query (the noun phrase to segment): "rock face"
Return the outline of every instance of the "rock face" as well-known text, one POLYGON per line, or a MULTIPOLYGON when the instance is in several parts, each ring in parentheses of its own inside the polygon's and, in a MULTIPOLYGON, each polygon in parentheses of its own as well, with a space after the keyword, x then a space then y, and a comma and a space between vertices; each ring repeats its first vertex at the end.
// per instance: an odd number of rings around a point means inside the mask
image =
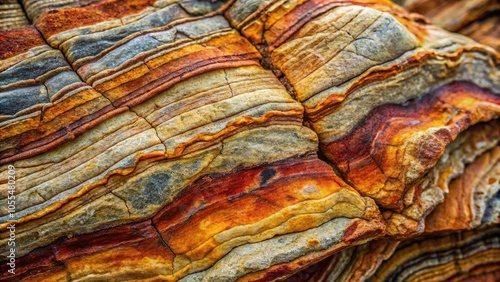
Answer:
POLYGON ((429 0, 399 0, 398 2, 410 11, 422 14, 429 18, 432 23, 450 31, 457 32, 468 36, 477 41, 495 48, 498 51, 500 51, 500 17, 498 12, 500 11, 500 3, 496 0, 453 0, 449 1, 429 0))
POLYGON ((489 226, 483 226, 471 231, 461 231, 453 233, 446 232, 423 235, 401 242, 396 242, 388 240, 375 240, 363 245, 342 251, 319 263, 290 277, 285 281, 424 281, 497 281, 500 277, 499 261, 500 247, 499 225, 489 226))
POLYGON ((287 279, 294 281, 338 281, 431 279, 494 279, 499 276, 500 170, 500 56, 494 49, 429 24, 426 19, 388 1, 219 1, 71 0, 0 2, 0 11, 13 15, 0 19, 0 241, 2 257, 0 279, 12 281, 267 281, 287 279), (9 272, 8 260, 11 224, 15 224, 15 273, 9 272), (8 179, 15 171, 15 192, 8 179), (9 196, 15 196, 14 212, 9 206, 9 196))

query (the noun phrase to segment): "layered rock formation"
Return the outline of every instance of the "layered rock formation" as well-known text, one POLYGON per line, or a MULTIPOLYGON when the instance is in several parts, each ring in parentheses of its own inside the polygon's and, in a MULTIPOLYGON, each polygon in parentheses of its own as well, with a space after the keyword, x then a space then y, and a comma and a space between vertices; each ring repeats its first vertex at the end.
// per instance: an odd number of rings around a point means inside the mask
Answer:
MULTIPOLYGON (((466 38, 424 24, 419 17, 394 6, 368 1, 365 6, 340 6, 334 1, 306 2, 291 11, 275 22, 267 22, 275 19, 283 12, 272 5, 259 7, 259 17, 250 14, 242 23, 234 22, 246 36, 259 43, 271 62, 295 90, 296 97, 304 105, 308 123, 318 134, 322 151, 348 182, 362 194, 373 198, 384 211, 390 235, 400 237, 411 236, 423 230, 423 217, 441 202, 446 188, 437 184, 438 180, 431 171, 446 152, 446 147, 463 131, 475 124, 498 118, 500 112, 498 54, 466 38), (311 12, 303 15, 303 8, 311 12)), ((483 149, 490 149, 498 144, 497 137, 483 149)), ((237 11, 239 1, 226 14, 237 11)), ((472 154, 482 154, 481 149, 472 154)))
POLYGON ((0 30, 7 30, 15 28, 23 27, 29 24, 28 19, 26 18, 21 5, 18 1, 14 0, 4 0, 0 2, 0 30))
POLYGON ((450 1, 428 0, 401 0, 395 2, 399 3, 409 10, 418 13, 425 15, 432 23, 448 30, 466 35, 477 41, 495 48, 498 51, 500 51, 500 40, 499 36, 500 32, 500 18, 499 14, 500 8, 500 3, 496 0, 454 0, 450 1))
MULTIPOLYGON (((425 19, 387 1, 179 1, 24 1, 25 21, 1 20, 0 43, 0 246, 7 246, 10 238, 9 225, 15 222, 16 274, 9 273, 10 265, 2 261, 0 279, 24 281, 108 280, 189 281, 269 281, 282 279, 323 281, 329 277, 334 280, 399 279, 426 277, 428 270, 436 279, 467 276, 466 271, 446 272, 446 265, 405 276, 402 267, 425 256, 425 250, 439 250, 450 262, 461 261, 478 275, 499 272, 496 254, 499 217, 500 56, 494 49, 428 24, 425 19), (15 214, 8 210, 8 174, 14 166, 16 175, 15 214), (445 250, 465 248, 480 242, 481 252, 464 252, 462 256, 447 255, 445 250), (441 240, 412 238, 422 233, 438 232, 441 240), (420 254, 404 255, 418 244, 427 246, 420 254), (484 263, 470 262, 483 253, 484 263)), ((1 254, 5 258, 10 251, 6 247, 1 254)))
POLYGON ((440 232, 417 237, 407 241, 399 242, 384 240, 376 240, 360 246, 345 250, 315 265, 296 274, 284 281, 408 281, 497 281, 500 277, 499 259, 500 249, 500 230, 498 225, 488 227, 484 226, 471 231, 461 231, 453 233, 447 232, 440 232))

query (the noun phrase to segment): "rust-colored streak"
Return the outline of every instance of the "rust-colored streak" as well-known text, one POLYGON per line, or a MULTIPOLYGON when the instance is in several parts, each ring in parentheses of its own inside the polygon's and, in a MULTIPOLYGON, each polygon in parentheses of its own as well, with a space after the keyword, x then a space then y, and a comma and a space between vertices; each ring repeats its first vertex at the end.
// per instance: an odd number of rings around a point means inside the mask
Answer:
POLYGON ((399 206, 404 191, 410 183, 405 183, 404 175, 398 180, 391 179, 393 185, 390 197, 380 198, 372 188, 378 184, 383 185, 390 178, 391 170, 402 168, 395 150, 406 143, 412 136, 418 133, 422 133, 431 128, 442 128, 434 133, 436 139, 432 142, 423 142, 419 144, 421 153, 415 161, 425 166, 437 161, 441 157, 445 145, 450 143, 458 133, 475 123, 489 120, 493 117, 491 113, 479 111, 475 108, 478 102, 500 105, 500 97, 486 90, 465 82, 460 82, 447 85, 429 94, 417 101, 410 101, 407 106, 393 105, 383 105, 371 111, 363 121, 348 135, 334 142, 320 145, 330 159, 341 171, 360 193, 374 197, 378 203, 387 208, 394 208, 399 206))
POLYGON ((306 199, 299 191, 308 185, 316 187, 315 197, 324 197, 338 190, 341 182, 326 164, 316 159, 301 160, 295 159, 282 164, 269 165, 222 175, 207 176, 197 181, 190 187, 186 189, 164 210, 156 216, 153 220, 165 239, 178 255, 192 250, 208 240, 216 234, 230 228, 256 222, 275 213, 284 207, 297 203, 306 199), (180 234, 193 234, 188 239, 180 234))
MULTIPOLYGON (((150 220, 128 224, 88 234, 63 239, 41 248, 15 260, 19 265, 15 276, 10 278, 19 279, 41 273, 48 269, 56 269, 58 265, 66 265, 71 271, 86 268, 90 260, 97 273, 105 269, 109 271, 121 269, 123 261, 138 260, 156 260, 170 271, 165 275, 172 275, 171 266, 174 256, 169 247, 177 254, 188 251, 210 238, 215 232, 232 227, 255 222, 285 207, 309 198, 322 198, 340 189, 344 184, 333 172, 329 166, 313 157, 307 158, 292 158, 256 168, 242 169, 226 174, 212 174, 201 177, 192 185, 184 189, 171 204, 162 209, 153 220, 156 231, 150 220), (315 186, 318 191, 313 195, 301 195, 302 189, 308 185, 315 186), (212 223, 202 230, 203 221, 209 221, 212 223), (169 246, 164 244, 160 235, 165 239, 169 246)), ((4 260, 0 267, 2 271, 1 278, 5 279, 8 267, 4 260)))
MULTIPOLYGON (((269 277, 280 278, 289 276, 298 270, 303 269, 313 264, 318 262, 318 260, 339 252, 350 244, 356 242, 362 242, 365 240, 369 240, 379 236, 384 233, 383 223, 377 220, 370 222, 358 219, 352 223, 349 228, 349 236, 343 236, 341 240, 344 242, 335 248, 311 253, 303 257, 296 259, 285 264, 280 264, 272 266, 265 270, 253 273, 251 273, 244 277, 245 281, 269 281, 269 277)), ((297 280, 291 279, 285 281, 293 282, 297 280)), ((300 281, 306 281, 305 280, 299 280, 300 281)))
POLYGON ((4 60, 6 59, 26 52, 33 47, 45 45, 45 42, 36 28, 30 26, 25 28, 13 29, 5 31, 0 31, 0 60, 4 60))
POLYGON ((85 26, 89 26, 108 20, 113 20, 137 13, 152 5, 156 1, 150 0, 113 0, 109 1, 104 1, 90 6, 74 8, 67 8, 60 10, 50 10, 42 13, 36 22, 36 27, 48 38, 54 34, 58 34, 64 31, 85 26))
POLYGON ((252 280, 248 280, 254 282, 259 282, 272 281, 276 279, 280 278, 293 271, 293 268, 287 265, 281 265, 279 266, 274 268, 267 272, 261 277, 258 279, 252 280))
MULTIPOLYGON (((461 48, 451 54, 441 54, 434 51, 421 51, 410 57, 396 63, 396 64, 381 68, 381 67, 371 70, 369 70, 357 79, 357 81, 348 88, 343 95, 332 95, 313 108, 306 108, 307 118, 313 122, 335 111, 346 98, 357 90, 375 81, 382 81, 395 75, 407 69, 420 66, 429 60, 439 57, 444 57, 451 61, 449 62, 454 62, 471 52, 480 52, 488 55, 484 49, 473 46, 474 47, 461 48)), ((497 56, 492 58, 497 59, 497 56)))
POLYGON ((371 225, 364 220, 358 219, 352 223, 346 230, 342 238, 342 241, 347 243, 350 245, 361 241, 366 238, 375 237, 381 233, 381 229, 373 228, 369 229, 364 226, 371 225))
POLYGON ((122 97, 113 102, 114 105, 119 106, 126 106, 131 107, 139 104, 149 99, 181 81, 197 75, 205 73, 208 71, 233 67, 238 67, 254 65, 258 65, 258 61, 255 60, 259 58, 255 53, 253 54, 244 54, 240 56, 225 56, 214 59, 196 63, 183 70, 182 69, 182 74, 179 72, 162 77, 143 87, 133 91, 128 96, 122 97), (239 61, 235 61, 236 58, 239 61))

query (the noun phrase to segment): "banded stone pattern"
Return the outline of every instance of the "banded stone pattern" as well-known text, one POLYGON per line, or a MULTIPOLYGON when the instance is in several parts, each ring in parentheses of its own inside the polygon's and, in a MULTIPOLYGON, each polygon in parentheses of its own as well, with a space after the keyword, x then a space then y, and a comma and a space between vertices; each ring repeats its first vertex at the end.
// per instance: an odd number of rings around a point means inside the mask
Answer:
MULTIPOLYGON (((459 249, 470 243, 465 238, 491 238, 499 224, 500 56, 494 49, 428 24, 426 19, 388 1, 359 0, 264 1, 140 0, 37 1, 7 2, 9 10, 21 9, 23 21, 0 20, 0 246, 7 246, 12 217, 8 207, 8 171, 11 164, 16 169, 16 274, 12 276, 4 259, 0 265, 0 280, 33 281, 224 281, 323 280, 360 281, 382 277, 405 277, 396 266, 419 260, 418 256, 400 257, 421 233, 448 234, 432 248, 459 249)), ((500 271, 495 259, 469 267, 481 275, 500 271)), ((487 242, 480 249, 491 258, 499 244, 487 242)), ((449 259, 467 262, 479 254, 465 253, 449 259)), ((450 273, 431 270, 436 279, 466 274, 450 273)), ((10 251, 1 248, 3 259, 10 251)))
MULTIPOLYGON (((402 238, 420 233, 424 230, 423 217, 442 201, 444 187, 436 186, 437 178, 431 172, 445 154, 447 147, 459 134, 475 124, 497 119, 500 113, 498 53, 469 39, 426 24, 424 19, 415 14, 411 14, 392 4, 379 1, 365 1, 348 6, 345 1, 310 1, 301 5, 288 5, 280 7, 265 2, 254 12, 244 8, 246 4, 237 2, 226 13, 243 34, 254 41, 283 78, 293 88, 295 96, 304 106, 309 125, 318 133, 321 150, 347 181, 363 195, 373 198, 384 211, 390 235, 402 238)), ((498 145, 498 137, 487 144, 489 149, 498 145)))
MULTIPOLYGON (((51 280, 132 279, 194 280, 201 276, 218 281, 227 277, 264 276, 270 271, 294 260, 296 265, 280 271, 287 274, 338 249, 363 242, 384 234, 381 214, 373 200, 362 197, 333 172, 332 168, 317 158, 317 135, 303 124, 303 107, 295 101, 272 73, 259 65, 261 54, 220 15, 221 3, 184 2, 142 3, 144 7, 131 4, 130 9, 113 9, 120 2, 106 2, 84 7, 75 7, 41 13, 35 25, 5 33, 10 39, 3 60, 7 64, 2 73, 3 92, 2 171, 6 173, 7 164, 14 163, 17 177, 16 240, 21 258, 16 278, 20 280, 45 279, 51 280), (269 261, 257 260, 250 265, 244 252, 263 253, 278 242, 284 246, 268 256, 269 261), (88 26, 78 27, 80 17, 86 17, 88 26)), ((3 226, 8 225, 9 213, 2 209, 3 226)), ((7 243, 9 232, 1 235, 1 243, 7 243)), ((6 207, 8 197, 4 192, 1 202, 6 207)), ((2 191, 7 191, 7 182, 3 181, 2 191)))
POLYGON ((29 22, 24 13, 21 5, 18 1, 14 0, 2 0, 0 3, 0 31, 23 27, 29 25, 29 22))
POLYGON ((425 15, 432 23, 445 29, 463 34, 479 42, 491 46, 500 52, 500 41, 499 37, 500 31, 500 18, 499 14, 500 10, 500 3, 495 0, 454 0, 445 2, 437 0, 403 0, 398 2, 410 11, 425 15))
POLYGON ((500 278, 499 261, 500 244, 499 239, 500 228, 497 224, 492 226, 482 226, 473 230, 453 232, 438 232, 426 235, 422 235, 402 242, 385 240, 375 240, 363 245, 344 250, 317 264, 296 274, 284 281, 380 281, 496 281, 500 278))

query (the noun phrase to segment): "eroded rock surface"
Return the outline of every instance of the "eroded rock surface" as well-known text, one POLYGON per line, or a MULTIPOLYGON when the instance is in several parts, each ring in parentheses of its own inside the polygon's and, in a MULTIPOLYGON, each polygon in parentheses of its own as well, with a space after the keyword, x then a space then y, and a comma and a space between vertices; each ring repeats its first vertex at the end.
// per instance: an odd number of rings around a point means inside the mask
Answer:
POLYGON ((495 0, 454 0, 445 2, 437 0, 399 0, 401 1, 394 1, 399 3, 409 10, 424 15, 434 24, 448 30, 466 35, 479 42, 491 46, 500 52, 500 18, 499 14, 500 8, 500 3, 495 0))
POLYGON ((500 250, 498 225, 487 226, 485 225, 469 231, 449 232, 439 232, 416 237, 405 241, 376 240, 363 245, 342 251, 316 265, 304 270, 285 280, 290 282, 295 281, 496 281, 500 277, 499 262, 499 254, 500 250))
MULTIPOLYGON (((16 169, 16 274, 12 276, 3 260, 0 279, 26 281, 146 280, 151 281, 265 281, 295 279, 354 281, 404 276, 396 267, 420 258, 413 256, 400 260, 398 255, 420 233, 463 231, 467 238, 491 238, 499 224, 500 56, 494 49, 428 24, 425 18, 386 1, 191 1, 23 1, 23 20, 0 20, 0 47, 0 246, 7 246, 11 216, 8 207, 8 171, 11 164, 16 169), (331 255, 329 259, 305 269, 331 255)), ((429 249, 459 249, 471 242, 448 232, 434 247, 428 238, 429 249)), ((498 262, 494 259, 469 267, 479 274, 499 272, 498 262)), ((491 259, 498 244, 487 241, 480 246, 491 259)), ((431 271, 436 279, 450 277, 437 266, 431 271)), ((471 261, 476 255, 451 256, 451 260, 471 261)), ((8 2, 8 9, 20 9, 20 4, 8 2)), ((10 250, 2 249, 3 258, 10 250)))

